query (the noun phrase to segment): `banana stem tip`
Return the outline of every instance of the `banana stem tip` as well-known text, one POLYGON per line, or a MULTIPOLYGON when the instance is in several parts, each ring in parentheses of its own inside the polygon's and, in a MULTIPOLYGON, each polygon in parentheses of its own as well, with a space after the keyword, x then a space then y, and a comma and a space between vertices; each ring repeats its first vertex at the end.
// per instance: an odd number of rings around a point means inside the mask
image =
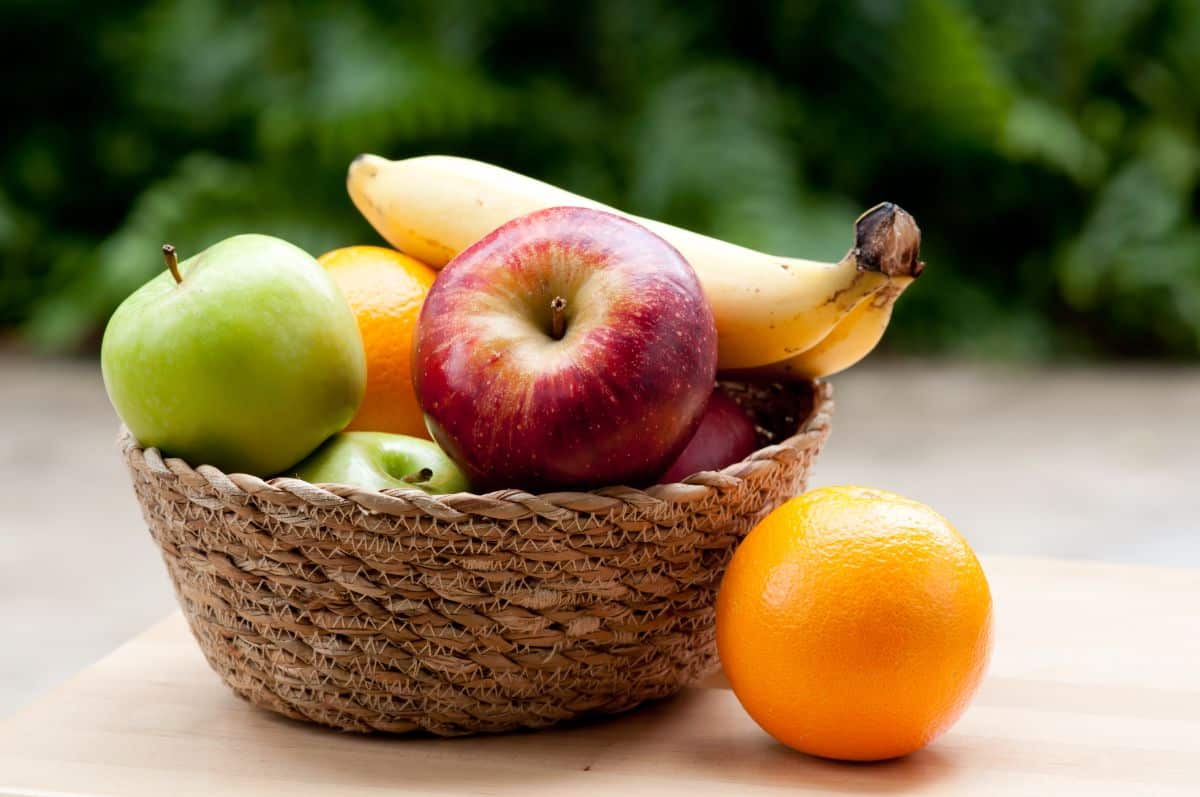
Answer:
POLYGON ((880 272, 889 276, 901 276, 916 277, 924 270, 924 264, 919 258, 921 232, 912 216, 894 203, 884 202, 870 209, 857 219, 855 226, 856 239, 854 252, 860 269, 880 272))

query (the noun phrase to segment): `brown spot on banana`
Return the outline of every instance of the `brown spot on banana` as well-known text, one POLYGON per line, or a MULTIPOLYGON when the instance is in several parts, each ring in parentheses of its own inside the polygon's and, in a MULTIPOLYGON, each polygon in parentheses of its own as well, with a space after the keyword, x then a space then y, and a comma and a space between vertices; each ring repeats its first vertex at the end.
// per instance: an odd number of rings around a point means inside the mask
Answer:
POLYGON ((866 271, 859 265, 859 273, 855 275, 849 283, 836 291, 826 299, 823 305, 833 305, 836 307, 840 307, 842 303, 841 301, 842 297, 848 294, 858 286, 862 279, 862 272, 866 271))
POLYGON ((764 366, 732 372, 722 372, 723 377, 755 382, 768 382, 820 378, 849 368, 866 356, 875 348, 886 331, 896 300, 913 281, 913 277, 901 276, 891 278, 873 293, 859 302, 818 344, 801 352, 790 351, 786 359, 764 366))
POLYGON ((882 288, 875 293, 869 300, 870 306, 876 309, 882 309, 888 305, 893 304, 910 283, 909 279, 900 279, 896 280, 891 280, 882 288))

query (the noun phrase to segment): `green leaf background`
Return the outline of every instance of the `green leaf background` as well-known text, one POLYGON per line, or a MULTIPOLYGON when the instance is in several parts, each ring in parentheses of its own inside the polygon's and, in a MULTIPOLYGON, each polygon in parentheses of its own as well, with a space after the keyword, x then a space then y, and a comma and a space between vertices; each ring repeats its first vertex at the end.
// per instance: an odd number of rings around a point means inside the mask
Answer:
POLYGON ((913 211, 924 231, 927 272, 900 304, 886 347, 897 351, 1008 359, 1144 356, 1196 359, 1200 354, 1200 4, 1192 0, 850 0, 842 2, 465 2, 234 2, 191 0, 84 4, 19 0, 0 5, 5 120, 0 152, 0 325, 49 350, 87 350, 120 300, 162 267, 157 249, 168 239, 186 255, 232 233, 254 231, 280 235, 317 254, 335 246, 379 241, 344 195, 344 168, 359 151, 398 157, 440 151, 491 160, 627 209, 780 254, 836 259, 848 245, 856 213, 885 198, 913 211))

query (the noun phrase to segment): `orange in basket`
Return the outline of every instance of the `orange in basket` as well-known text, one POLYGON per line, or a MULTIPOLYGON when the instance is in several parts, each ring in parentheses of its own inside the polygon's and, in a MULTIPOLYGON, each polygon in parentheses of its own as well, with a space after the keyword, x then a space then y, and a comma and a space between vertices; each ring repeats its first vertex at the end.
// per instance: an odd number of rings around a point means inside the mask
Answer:
POLYGON ((429 438, 413 386, 411 371, 412 341, 421 307, 437 273, 422 262, 392 249, 374 246, 351 246, 326 253, 318 259, 338 285, 354 312, 363 342, 367 365, 367 384, 362 403, 348 429, 387 432, 429 438))

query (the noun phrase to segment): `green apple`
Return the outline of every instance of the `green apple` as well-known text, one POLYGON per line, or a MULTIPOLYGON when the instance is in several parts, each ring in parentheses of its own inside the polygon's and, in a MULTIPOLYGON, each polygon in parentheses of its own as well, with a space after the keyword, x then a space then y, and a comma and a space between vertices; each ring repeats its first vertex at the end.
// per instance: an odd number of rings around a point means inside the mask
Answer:
POLYGON ((334 436, 293 469, 290 474, 312 483, 337 483, 373 489, 404 488, 417 488, 432 494, 440 494, 464 491, 469 487, 466 477, 453 461, 434 443, 428 440, 403 435, 375 432, 345 432, 334 436))
POLYGON ((352 419, 364 393, 366 368, 361 339, 353 313, 334 282, 313 257, 292 244, 270 236, 249 234, 231 237, 178 264, 172 247, 163 247, 169 270, 150 280, 121 304, 106 326, 100 357, 105 384, 113 406, 141 445, 158 447, 165 455, 181 457, 193 465, 208 464, 226 471, 271 476, 296 463, 352 419))

